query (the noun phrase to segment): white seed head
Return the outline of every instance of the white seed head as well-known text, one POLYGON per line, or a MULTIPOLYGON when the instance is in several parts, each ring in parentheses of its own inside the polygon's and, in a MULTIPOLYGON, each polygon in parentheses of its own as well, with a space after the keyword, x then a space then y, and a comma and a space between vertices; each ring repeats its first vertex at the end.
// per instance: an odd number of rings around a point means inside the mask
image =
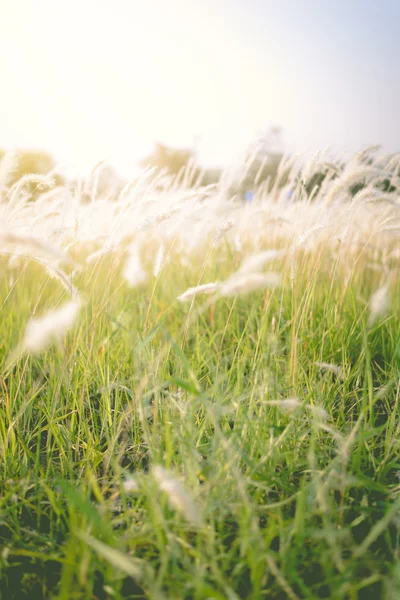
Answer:
POLYGON ((80 299, 78 298, 65 304, 59 309, 49 312, 42 317, 31 320, 26 327, 25 334, 20 349, 22 353, 28 352, 34 354, 38 353, 44 349, 55 340, 61 341, 63 337, 73 325, 78 315, 81 305, 80 299))
POLYGON ((210 294, 217 290, 221 287, 221 283, 217 282, 213 282, 211 283, 203 284, 195 287, 189 288, 187 291, 180 295, 177 299, 182 302, 186 302, 194 297, 199 294, 210 294))
POLYGON ((154 277, 158 277, 164 265, 165 253, 165 249, 163 244, 161 244, 158 250, 154 264, 154 268, 153 271, 154 277))
POLYGON ((390 290, 389 283, 387 282, 377 290, 372 296, 369 303, 370 313, 368 324, 370 326, 374 325, 376 321, 384 317, 388 313, 390 306, 390 290))
POLYGON ((263 402, 263 404, 276 407, 286 412, 292 412, 301 406, 300 401, 296 398, 287 398, 289 399, 276 400, 272 400, 263 402))
POLYGON ((171 507, 181 514, 190 523, 195 526, 200 526, 202 523, 200 512, 194 501, 182 483, 178 480, 169 472, 160 466, 155 466, 153 469, 153 475, 158 485, 160 490, 166 493, 171 507))
POLYGON ((141 284, 145 282, 147 278, 147 275, 143 268, 142 264, 138 245, 135 243, 129 247, 128 252, 128 257, 125 264, 123 271, 123 275, 128 284, 132 288, 141 284))
POLYGON ((234 225, 234 221, 232 219, 228 219, 230 220, 225 221, 222 225, 218 227, 214 238, 213 245, 214 248, 218 248, 220 245, 225 235, 234 225))
POLYGON ((311 412, 314 417, 322 421, 328 420, 329 419, 329 415, 325 409, 321 407, 308 404, 304 407, 311 412))
POLYGON ((249 293, 253 291, 267 288, 270 289, 274 289, 281 285, 281 275, 274 272, 267 273, 252 273, 246 274, 236 273, 224 283, 221 285, 221 296, 231 296, 249 293))
POLYGON ((342 366, 324 362, 314 362, 314 363, 319 369, 331 372, 332 373, 338 377, 343 380, 344 379, 343 370, 342 366))
POLYGON ((139 486, 137 482, 133 477, 129 475, 125 479, 122 485, 123 489, 126 493, 135 492, 139 490, 139 486))
POLYGON ((70 258, 58 248, 44 240, 32 235, 24 233, 18 233, 10 231, 0 231, 0 250, 7 250, 13 248, 23 249, 24 253, 31 254, 33 249, 35 252, 35 256, 43 257, 44 256, 49 259, 71 262, 70 258))
POLYGON ((272 261, 279 256, 282 255, 283 251, 274 249, 270 249, 259 253, 251 255, 244 259, 241 265, 239 272, 245 274, 257 272, 261 271, 267 263, 272 261))

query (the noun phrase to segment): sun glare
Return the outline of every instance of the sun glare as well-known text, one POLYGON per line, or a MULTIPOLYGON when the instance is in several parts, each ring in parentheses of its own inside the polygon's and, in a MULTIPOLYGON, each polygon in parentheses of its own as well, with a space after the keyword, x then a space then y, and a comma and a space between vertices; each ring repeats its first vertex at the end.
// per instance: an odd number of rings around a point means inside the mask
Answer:
POLYGON ((175 145, 192 146, 195 135, 201 137, 200 149, 207 162, 223 162, 252 134, 260 115, 244 112, 242 107, 254 89, 257 76, 254 64, 229 33, 222 38, 219 28, 221 24, 215 11, 212 19, 205 8, 196 9, 195 19, 185 3, 175 1, 169 7, 161 0, 152 3, 121 1, 111 3, 87 1, 58 3, 42 1, 35 4, 20 0, 4 7, 0 31, 3 45, 8 45, 10 58, 5 65, 2 78, 7 82, 8 93, 0 99, 7 118, 2 127, 2 144, 43 147, 55 153, 58 159, 84 171, 99 159, 108 159, 126 170, 148 151, 154 141, 160 140, 175 145))
POLYGON ((378 69, 373 79, 354 48, 349 47, 349 28, 340 28, 340 48, 322 33, 326 10, 320 7, 307 15, 293 3, 289 13, 270 2, 262 4, 255 0, 251 10, 240 3, 223 0, 204 0, 200 2, 152 0, 147 2, 140 0, 59 0, 3 0, 0 6, 0 52, 8 58, 2 64, 2 95, 0 99, 1 147, 39 147, 54 153, 57 159, 80 171, 86 171, 100 159, 107 159, 127 173, 157 140, 173 146, 192 147, 195 138, 202 163, 227 164, 259 130, 269 125, 280 125, 287 134, 289 151, 323 147, 329 144, 351 145, 355 151, 361 144, 384 143, 393 152, 397 138, 388 117, 396 103, 395 83, 381 84, 387 69, 378 69))

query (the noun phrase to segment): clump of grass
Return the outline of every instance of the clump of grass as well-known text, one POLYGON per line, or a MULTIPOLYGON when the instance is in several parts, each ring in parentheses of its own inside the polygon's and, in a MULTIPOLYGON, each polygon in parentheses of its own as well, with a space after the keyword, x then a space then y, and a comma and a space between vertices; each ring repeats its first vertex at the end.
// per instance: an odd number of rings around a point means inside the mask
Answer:
POLYGON ((8 242, 25 231, 32 252, 15 257, 14 247, 2 246, 0 346, 0 449, 2 464, 0 504, 0 589, 4 597, 83 598, 331 598, 396 597, 399 581, 398 513, 399 509, 399 281, 396 257, 399 229, 387 229, 398 222, 398 192, 391 192, 394 202, 370 202, 367 193, 348 197, 347 186, 364 175, 369 191, 385 176, 395 183, 397 162, 377 157, 365 172, 362 153, 346 166, 330 165, 336 176, 306 199, 300 174, 293 171, 293 200, 288 204, 284 188, 242 207, 210 189, 186 190, 176 185, 156 192, 150 175, 124 187, 117 202, 97 197, 100 165, 93 171, 88 204, 72 189, 31 202, 18 197, 18 211, 3 172, 0 215, 8 224, 8 242), (8 356, 22 339, 22 350, 11 364, 8 356), (59 261, 68 254, 70 261, 60 268, 59 261), (45 206, 47 219, 37 218, 45 206))

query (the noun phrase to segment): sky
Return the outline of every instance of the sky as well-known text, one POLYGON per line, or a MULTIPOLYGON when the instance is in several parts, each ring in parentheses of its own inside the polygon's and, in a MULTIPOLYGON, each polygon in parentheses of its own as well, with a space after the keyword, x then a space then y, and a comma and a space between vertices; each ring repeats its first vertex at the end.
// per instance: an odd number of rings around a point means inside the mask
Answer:
POLYGON ((398 63, 400 52, 400 1, 389 0, 219 0, 0 0, 0 54, 2 58, 0 97, 0 147, 40 147, 53 153, 57 160, 82 173, 104 158, 125 173, 159 141, 175 146, 191 146, 196 139, 200 159, 206 164, 228 164, 253 137, 273 126, 281 126, 284 149, 290 152, 312 152, 329 146, 340 152, 355 151, 369 144, 381 144, 386 152, 400 151, 400 71, 398 63))

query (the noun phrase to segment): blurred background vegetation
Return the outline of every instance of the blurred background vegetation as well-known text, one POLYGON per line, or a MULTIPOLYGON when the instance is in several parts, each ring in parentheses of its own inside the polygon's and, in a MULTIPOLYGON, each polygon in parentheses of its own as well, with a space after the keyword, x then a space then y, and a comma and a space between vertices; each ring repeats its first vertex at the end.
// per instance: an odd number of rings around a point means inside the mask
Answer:
MULTIPOLYGON (((290 191, 302 172, 297 170, 297 179, 294 179, 292 169, 295 157, 285 154, 281 128, 271 127, 257 138, 245 149, 238 163, 224 169, 220 167, 204 167, 199 163, 195 146, 191 147, 174 147, 157 141, 152 151, 138 162, 138 168, 146 170, 150 168, 159 179, 161 188, 165 183, 165 176, 169 182, 186 187, 193 187, 219 185, 224 189, 229 197, 243 201, 251 201, 256 190, 269 194, 288 185, 288 200, 291 196, 290 191)), ((64 175, 54 156, 44 149, 20 149, 13 153, 12 167, 7 177, 9 187, 25 178, 24 189, 34 200, 38 194, 58 186, 69 184, 69 187, 80 186, 82 191, 82 198, 88 200, 97 197, 116 198, 121 190, 127 182, 112 164, 102 161, 83 180, 69 179, 64 175), (30 175, 48 176, 48 181, 39 182, 30 175)), ((323 184, 338 177, 345 167, 345 162, 338 160, 332 163, 316 160, 312 169, 303 180, 301 189, 305 197, 310 198, 317 193, 323 184)), ((380 181, 376 187, 383 192, 394 192, 400 190, 400 164, 393 178, 380 181)), ((378 146, 363 155, 362 162, 367 167, 373 163, 373 155, 378 146)), ((348 185, 352 197, 366 186, 362 179, 354 185, 348 185)), ((395 155, 388 155, 381 160, 388 162, 393 159, 395 155)), ((6 153, 5 149, 0 149, 0 162, 6 153)))

